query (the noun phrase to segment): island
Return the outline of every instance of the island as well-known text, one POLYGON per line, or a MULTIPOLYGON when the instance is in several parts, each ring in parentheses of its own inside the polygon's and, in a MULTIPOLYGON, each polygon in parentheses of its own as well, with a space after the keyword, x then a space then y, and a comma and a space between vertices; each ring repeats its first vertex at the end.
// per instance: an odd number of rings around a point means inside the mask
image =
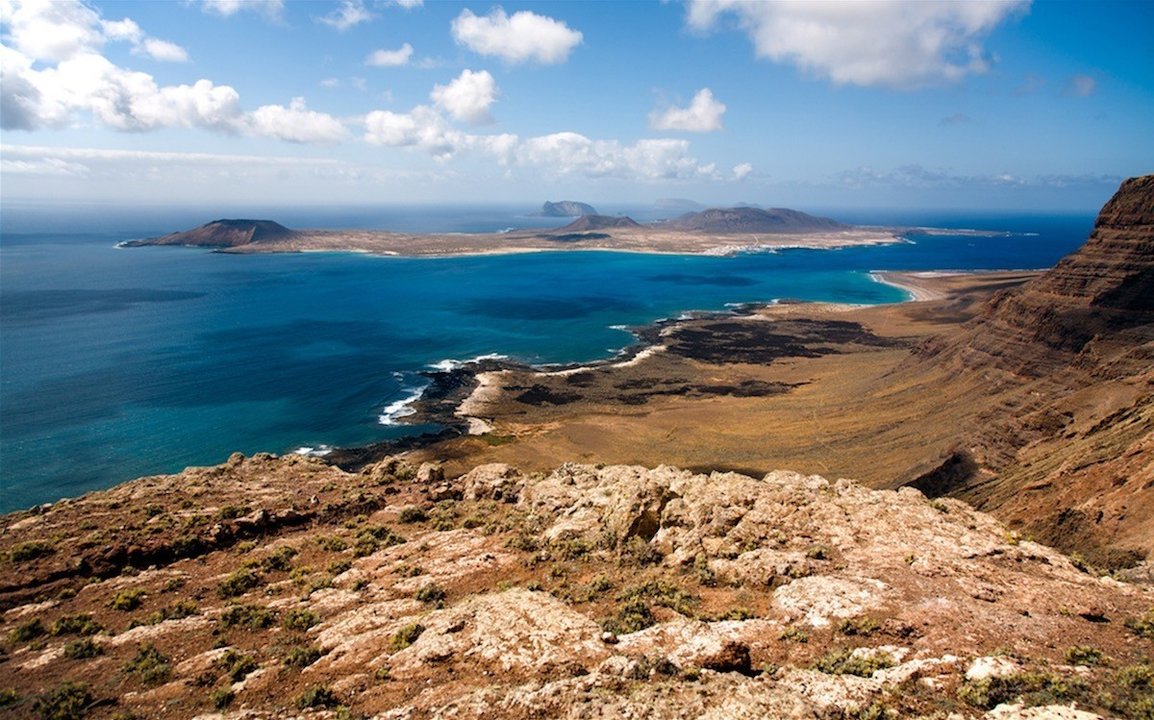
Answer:
POLYGON ((267 219, 219 219, 190 230, 121 243, 125 247, 158 246, 202 247, 228 253, 281 253, 314 251, 349 252, 416 257, 579 249, 657 253, 729 255, 741 252, 770 252, 791 248, 829 249, 861 245, 889 244, 902 241, 900 229, 852 226, 792 209, 713 208, 662 222, 643 225, 626 216, 584 214, 565 226, 551 229, 518 229, 496 233, 416 233, 353 229, 291 229, 267 219))

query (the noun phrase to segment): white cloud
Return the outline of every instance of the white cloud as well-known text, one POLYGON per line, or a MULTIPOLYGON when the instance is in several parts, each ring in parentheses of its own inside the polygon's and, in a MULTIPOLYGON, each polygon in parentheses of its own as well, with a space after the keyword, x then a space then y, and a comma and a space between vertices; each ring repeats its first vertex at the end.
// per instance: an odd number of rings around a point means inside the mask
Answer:
MULTIPOLYGON (((9 28, 4 42, 30 59, 48 62, 58 62, 103 45, 105 36, 99 15, 89 7, 79 2, 38 2, 22 0, 15 0, 4 8, 3 21, 9 28)), ((131 32, 132 28, 139 30, 131 21, 112 24, 112 33, 131 32)))
POLYGON ((687 108, 672 107, 662 112, 653 112, 650 117, 650 127, 655 130, 668 130, 694 132, 711 132, 723 129, 722 117, 726 110, 726 106, 715 99, 707 87, 697 93, 687 108))
POLYGON ((1079 97, 1087 97, 1095 92, 1097 84, 1096 80, 1092 76, 1086 75, 1075 75, 1068 79, 1065 93, 1079 97))
POLYGON ((406 9, 412 9, 423 5, 424 0, 391 0, 392 3, 397 5, 406 9))
POLYGON ((415 147, 425 150, 436 157, 447 158, 467 143, 465 135, 451 127, 439 112, 427 106, 417 106, 408 113, 396 113, 389 111, 372 111, 365 116, 365 141, 371 144, 399 147, 415 147))
POLYGON ((736 181, 742 181, 753 172, 753 166, 749 163, 741 163, 733 167, 733 179, 736 181))
POLYGON ((493 76, 487 71, 473 71, 466 69, 447 85, 435 85, 429 97, 453 117, 458 120, 476 124, 493 122, 489 110, 497 95, 497 88, 493 76))
POLYGON ((518 164, 539 167, 558 175, 580 175, 588 177, 614 177, 645 180, 682 179, 713 176, 712 165, 701 165, 688 154, 688 142, 683 140, 661 139, 642 139, 631 145, 623 145, 615 140, 593 140, 575 132, 561 132, 527 139, 516 148, 515 159, 518 164))
POLYGON ((572 49, 582 42, 582 33, 571 29, 563 22, 528 11, 520 11, 508 16, 503 9, 497 7, 487 16, 478 16, 466 8, 452 23, 452 33, 456 42, 482 55, 499 57, 510 63, 534 61, 546 64, 564 63, 572 49))
POLYGON ((271 20, 278 20, 283 16, 284 0, 201 0, 202 9, 207 13, 219 15, 223 17, 230 17, 242 11, 258 12, 271 20))
POLYGON ((298 96, 292 100, 287 108, 279 105, 270 105, 262 106, 247 116, 247 124, 252 134, 264 137, 269 137, 295 143, 334 143, 346 138, 348 133, 344 125, 331 115, 309 110, 304 99, 298 96))
POLYGON ((186 50, 177 44, 166 41, 153 38, 148 38, 141 43, 139 47, 141 52, 158 61, 177 62, 187 62, 189 58, 186 50))
POLYGON ((81 163, 69 162, 59 158, 44 158, 28 160, 19 160, 6 157, 0 159, 0 173, 16 175, 27 175, 81 177, 88 175, 90 170, 88 166, 81 163))
POLYGON ((1031 0, 973 0, 966 2, 924 2, 917 0, 876 0, 869 2, 792 2, 788 0, 763 0, 754 3, 741 0, 690 0, 687 21, 691 28, 704 32, 714 27, 721 16, 731 12, 754 43, 757 55, 774 61, 790 63, 815 76, 827 78, 836 83, 909 89, 962 79, 966 74, 987 72, 990 63, 980 44, 980 39, 1007 18, 1028 8, 1031 0))
POLYGON ((385 67, 395 67, 407 65, 410 61, 413 52, 413 48, 409 43, 405 43, 402 47, 394 50, 389 50, 379 49, 372 52, 365 60, 365 64, 370 66, 385 67))
POLYGON ((339 31, 343 31, 362 23, 370 21, 375 17, 365 6, 362 0, 342 0, 338 8, 317 20, 339 31))

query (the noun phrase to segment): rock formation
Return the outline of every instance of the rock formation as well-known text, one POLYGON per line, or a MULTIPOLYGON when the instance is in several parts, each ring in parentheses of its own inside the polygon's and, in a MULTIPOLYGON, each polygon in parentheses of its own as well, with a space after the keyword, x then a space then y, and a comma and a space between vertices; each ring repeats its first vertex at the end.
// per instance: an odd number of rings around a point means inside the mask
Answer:
POLYGON ((1058 552, 1020 538, 988 516, 952 499, 930 502, 915 490, 873 491, 846 481, 776 471, 760 479, 731 473, 698 474, 666 467, 565 465, 549 475, 525 474, 507 465, 482 466, 454 480, 391 459, 353 475, 312 458, 259 456, 167 477, 148 478, 5 520, 7 586, 0 594, 7 651, 0 663, 0 688, 17 718, 65 701, 147 717, 302 718, 338 713, 374 718, 707 717, 906 717, 961 712, 960 718, 1099 717, 1064 705, 1137 718, 1152 701, 1150 591, 1082 571, 1058 552))
POLYGON ((554 232, 561 233, 576 232, 617 228, 626 228, 641 227, 641 225, 628 216, 609 216, 593 214, 585 214, 554 232))
POLYGON ((824 232, 849 229, 849 226, 828 218, 814 216, 795 210, 776 208, 766 210, 752 207, 736 207, 732 208, 713 208, 698 212, 691 212, 663 223, 664 227, 677 230, 722 233, 791 233, 824 232))
POLYGON ((545 217, 578 217, 586 215, 598 215, 597 210, 592 206, 585 203, 574 201, 560 201, 556 202, 546 201, 541 208, 539 215, 545 217))

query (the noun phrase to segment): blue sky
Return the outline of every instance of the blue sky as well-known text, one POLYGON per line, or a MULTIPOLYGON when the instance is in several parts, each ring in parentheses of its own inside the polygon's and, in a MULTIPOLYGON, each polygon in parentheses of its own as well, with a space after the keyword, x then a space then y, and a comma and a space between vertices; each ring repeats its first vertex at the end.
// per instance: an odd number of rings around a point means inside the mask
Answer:
POLYGON ((0 0, 3 42, 1 189, 3 201, 227 205, 415 203, 528 203, 567 198, 613 205, 676 197, 714 204, 749 202, 779 206, 1093 210, 1128 176, 1154 172, 1154 2, 983 1, 735 2, 422 2, 415 0, 108 2, 0 0))

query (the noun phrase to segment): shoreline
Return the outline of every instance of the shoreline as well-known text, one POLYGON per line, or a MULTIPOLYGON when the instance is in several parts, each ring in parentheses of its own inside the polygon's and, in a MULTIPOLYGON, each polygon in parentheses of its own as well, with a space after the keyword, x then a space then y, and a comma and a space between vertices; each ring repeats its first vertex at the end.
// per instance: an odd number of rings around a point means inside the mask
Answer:
POLYGON ((540 377, 566 377, 593 370, 631 368, 668 350, 661 340, 666 332, 688 323, 729 318, 747 320, 771 320, 771 314, 782 308, 833 309, 845 310, 938 301, 950 297, 948 281, 1006 272, 977 270, 969 271, 870 271, 873 280, 904 290, 909 297, 897 303, 881 303, 874 305, 854 305, 816 301, 781 302, 777 300, 736 304, 723 310, 701 311, 656 320, 641 326, 625 328, 635 340, 611 357, 584 362, 537 366, 498 355, 486 356, 463 361, 443 361, 422 372, 430 381, 424 390, 405 405, 413 411, 396 419, 399 425, 439 425, 442 429, 437 432, 408 436, 357 447, 335 448, 325 460, 345 469, 356 469, 390 454, 422 450, 447 439, 483 435, 494 431, 494 418, 484 415, 484 405, 498 400, 505 391, 500 380, 511 373, 525 373, 540 377))

